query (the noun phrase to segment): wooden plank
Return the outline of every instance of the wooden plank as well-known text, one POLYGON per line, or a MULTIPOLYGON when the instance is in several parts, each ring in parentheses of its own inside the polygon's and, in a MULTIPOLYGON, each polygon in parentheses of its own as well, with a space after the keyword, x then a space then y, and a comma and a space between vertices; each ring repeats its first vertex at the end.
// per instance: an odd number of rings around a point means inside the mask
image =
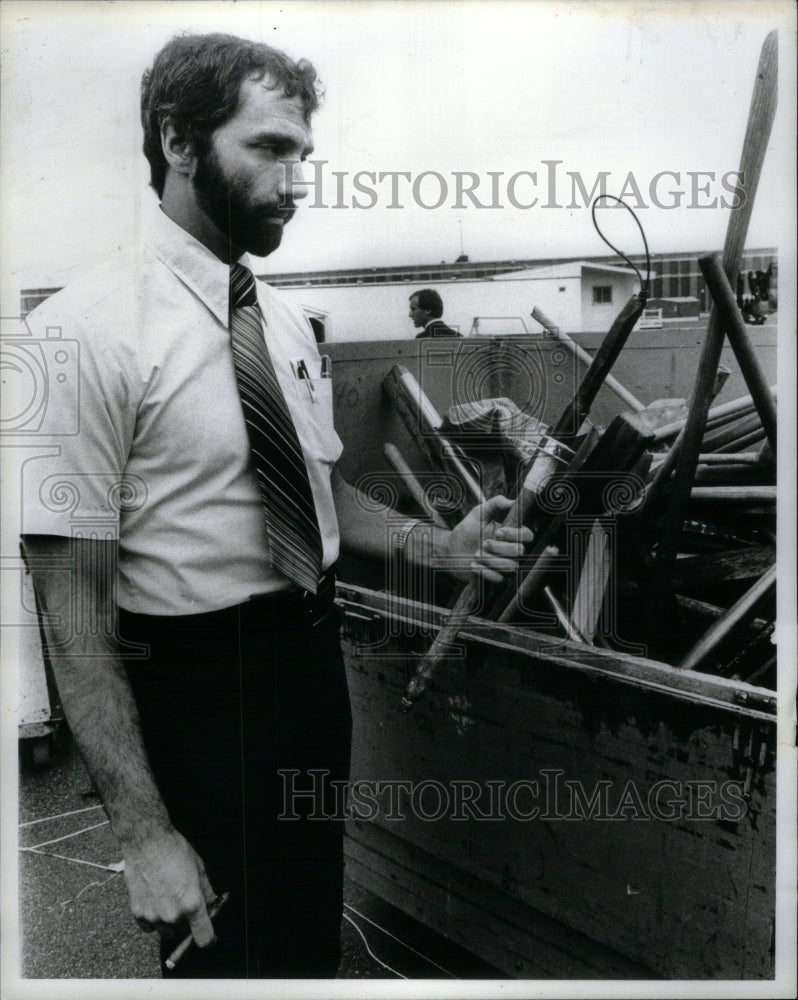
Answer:
MULTIPOLYGON (((668 664, 648 658, 566 641, 552 641, 551 637, 524 628, 469 617, 464 625, 461 640, 523 656, 532 671, 541 663, 602 679, 613 680, 655 692, 666 692, 675 699, 726 709, 742 716, 773 722, 776 715, 776 694, 770 690, 695 672, 685 672, 668 664)), ((387 636, 390 627, 418 637, 440 629, 449 615, 446 610, 353 585, 338 583, 338 598, 348 614, 360 615, 363 621, 377 624, 387 636)))
POLYGON ((571 617, 578 632, 591 642, 596 633, 598 622, 608 585, 612 561, 610 549, 610 535, 600 520, 595 520, 591 529, 581 575, 578 584, 571 613, 571 617))

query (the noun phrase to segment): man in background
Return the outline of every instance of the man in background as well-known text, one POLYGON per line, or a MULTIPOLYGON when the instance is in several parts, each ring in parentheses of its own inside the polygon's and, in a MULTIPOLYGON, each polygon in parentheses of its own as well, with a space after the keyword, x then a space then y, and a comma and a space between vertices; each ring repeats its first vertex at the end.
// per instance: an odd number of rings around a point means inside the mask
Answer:
POLYGON ((440 295, 434 289, 424 289, 410 296, 409 315, 416 328, 420 328, 421 332, 416 335, 416 339, 431 337, 458 337, 462 335, 448 326, 442 321, 443 309, 443 303, 440 295))

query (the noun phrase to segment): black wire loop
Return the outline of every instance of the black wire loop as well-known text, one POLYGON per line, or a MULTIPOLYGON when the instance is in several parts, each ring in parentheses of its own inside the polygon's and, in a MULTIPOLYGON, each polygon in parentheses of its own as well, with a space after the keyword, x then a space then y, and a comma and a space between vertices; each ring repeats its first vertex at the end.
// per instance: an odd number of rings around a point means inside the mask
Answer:
POLYGON ((606 245, 625 261, 634 271, 641 285, 641 293, 647 298, 649 294, 651 263, 650 253, 645 233, 641 223, 634 210, 619 197, 604 193, 596 197, 591 207, 591 216, 594 227, 598 235, 606 245), (625 208, 632 216, 640 232, 644 244, 646 260, 646 277, 644 282, 639 270, 626 254, 612 244, 606 237, 599 226, 596 217, 596 211, 598 204, 603 199, 610 199, 625 208))

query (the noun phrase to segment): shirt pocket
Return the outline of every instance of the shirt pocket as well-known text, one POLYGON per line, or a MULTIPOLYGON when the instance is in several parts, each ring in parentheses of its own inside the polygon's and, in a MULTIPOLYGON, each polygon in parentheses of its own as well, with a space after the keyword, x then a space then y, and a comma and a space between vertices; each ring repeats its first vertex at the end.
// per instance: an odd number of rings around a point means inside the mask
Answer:
MULTIPOLYGON (((332 379, 316 377, 310 380, 295 378, 293 382, 293 406, 291 407, 297 433, 304 452, 308 459, 330 465, 334 464, 340 456, 342 449, 342 444, 333 426, 333 402, 332 379)), ((317 374, 319 367, 318 362, 313 362, 311 371, 317 374)))

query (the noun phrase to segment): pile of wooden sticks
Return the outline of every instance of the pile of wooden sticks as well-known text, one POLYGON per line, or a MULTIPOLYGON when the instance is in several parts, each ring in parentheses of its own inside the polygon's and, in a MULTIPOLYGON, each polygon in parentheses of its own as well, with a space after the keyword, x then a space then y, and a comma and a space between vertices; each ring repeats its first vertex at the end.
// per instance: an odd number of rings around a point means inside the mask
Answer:
MULTIPOLYGON (((592 404, 645 305, 646 288, 627 303, 592 359, 576 393, 554 425, 540 430, 505 523, 530 525, 535 536, 518 578, 488 594, 476 578, 465 586, 407 688, 401 707, 408 711, 423 692, 466 621, 471 617, 527 625, 572 640, 653 656, 678 667, 716 673, 760 685, 775 685, 775 500, 776 413, 774 388, 766 383, 748 337, 729 279, 737 274, 776 106, 777 38, 773 31, 763 44, 739 170, 747 179, 747 202, 732 213, 723 253, 703 256, 700 263, 713 303, 692 397, 679 418, 655 405, 619 415, 604 429, 593 427, 588 419, 592 404), (750 393, 744 398, 712 406, 728 374, 718 363, 727 336, 750 393)), ((448 512, 458 517, 485 498, 482 476, 464 449, 441 433, 442 420, 410 372, 397 365, 383 384, 429 466, 450 476, 461 503, 448 512)), ((394 447, 385 454, 405 478, 422 511, 439 525, 447 522, 394 447)))

